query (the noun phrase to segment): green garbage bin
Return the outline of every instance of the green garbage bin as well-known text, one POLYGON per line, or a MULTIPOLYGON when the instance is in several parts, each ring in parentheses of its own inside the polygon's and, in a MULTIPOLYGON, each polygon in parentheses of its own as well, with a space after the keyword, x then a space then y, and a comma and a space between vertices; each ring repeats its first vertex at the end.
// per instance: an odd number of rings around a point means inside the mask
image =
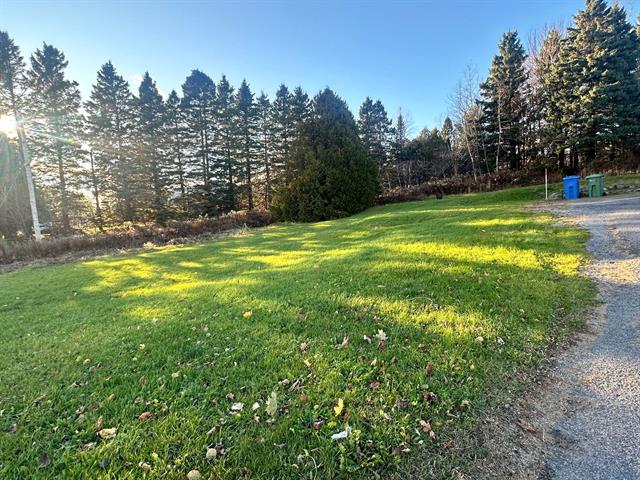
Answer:
POLYGON ((591 197, 600 197, 604 195, 604 174, 593 174, 586 177, 587 182, 588 196, 591 197))

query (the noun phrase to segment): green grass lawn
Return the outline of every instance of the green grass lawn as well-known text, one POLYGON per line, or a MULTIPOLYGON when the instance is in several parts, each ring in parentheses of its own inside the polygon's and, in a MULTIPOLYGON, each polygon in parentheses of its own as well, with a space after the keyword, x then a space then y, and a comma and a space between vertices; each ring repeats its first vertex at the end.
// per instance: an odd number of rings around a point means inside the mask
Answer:
POLYGON ((279 225, 205 243, 108 257, 87 261, 0 274, 0 479, 47 478, 184 478, 189 470, 198 469, 204 478, 373 478, 374 474, 388 476, 415 463, 424 476, 445 477, 452 468, 465 469, 474 452, 463 444, 451 449, 461 429, 473 429, 476 416, 490 408, 491 393, 518 385, 518 372, 538 365, 550 341, 566 330, 562 320, 594 296, 590 283, 577 273, 584 256, 585 232, 557 226, 550 217, 524 210, 525 203, 542 196, 543 186, 378 207, 346 219, 315 224, 279 225), (347 439, 330 438, 349 427, 347 439))

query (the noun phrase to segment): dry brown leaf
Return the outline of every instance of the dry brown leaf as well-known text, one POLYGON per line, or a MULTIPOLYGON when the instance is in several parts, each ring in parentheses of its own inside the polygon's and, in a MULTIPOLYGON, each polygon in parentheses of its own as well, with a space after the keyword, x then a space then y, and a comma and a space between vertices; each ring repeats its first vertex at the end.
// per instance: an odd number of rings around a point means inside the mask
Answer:
POLYGON ((96 433, 103 439, 112 439, 116 437, 117 433, 117 428, 104 428, 100 430, 96 433))
POLYGON ((523 419, 518 419, 517 424, 519 427, 526 431, 530 433, 536 433, 537 429, 531 424, 525 420, 523 419))
POLYGON ((340 344, 335 347, 337 349, 341 349, 346 348, 349 344, 349 337, 347 336, 345 336, 340 344))
POLYGON ((153 416, 154 415, 150 412, 146 411, 139 415, 138 419, 141 421, 145 421, 150 420, 153 416))

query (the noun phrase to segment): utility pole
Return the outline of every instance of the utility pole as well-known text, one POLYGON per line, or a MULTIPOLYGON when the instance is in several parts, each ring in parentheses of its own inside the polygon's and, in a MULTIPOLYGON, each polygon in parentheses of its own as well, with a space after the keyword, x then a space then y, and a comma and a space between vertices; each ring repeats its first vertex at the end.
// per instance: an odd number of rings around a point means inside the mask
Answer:
POLYGON ((17 131, 21 148, 22 158, 26 176, 31 213, 35 240, 37 241, 41 241, 42 237, 39 218, 37 209, 35 191, 32 172, 30 155, 23 126, 20 118, 16 117, 17 131))

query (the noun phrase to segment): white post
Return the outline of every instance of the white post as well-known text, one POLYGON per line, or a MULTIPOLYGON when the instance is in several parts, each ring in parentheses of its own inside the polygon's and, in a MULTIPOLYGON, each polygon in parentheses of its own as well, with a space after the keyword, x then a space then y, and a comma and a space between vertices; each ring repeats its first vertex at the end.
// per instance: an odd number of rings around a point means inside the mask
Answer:
POLYGON ((548 181, 547 168, 545 168, 545 200, 548 200, 548 181))
POLYGON ((34 232, 35 241, 41 241, 42 237, 38 213, 37 209, 35 191, 32 172, 30 164, 31 162, 30 155, 23 127, 19 118, 16 118, 18 135, 21 148, 22 157, 25 170, 29 198, 34 232))

